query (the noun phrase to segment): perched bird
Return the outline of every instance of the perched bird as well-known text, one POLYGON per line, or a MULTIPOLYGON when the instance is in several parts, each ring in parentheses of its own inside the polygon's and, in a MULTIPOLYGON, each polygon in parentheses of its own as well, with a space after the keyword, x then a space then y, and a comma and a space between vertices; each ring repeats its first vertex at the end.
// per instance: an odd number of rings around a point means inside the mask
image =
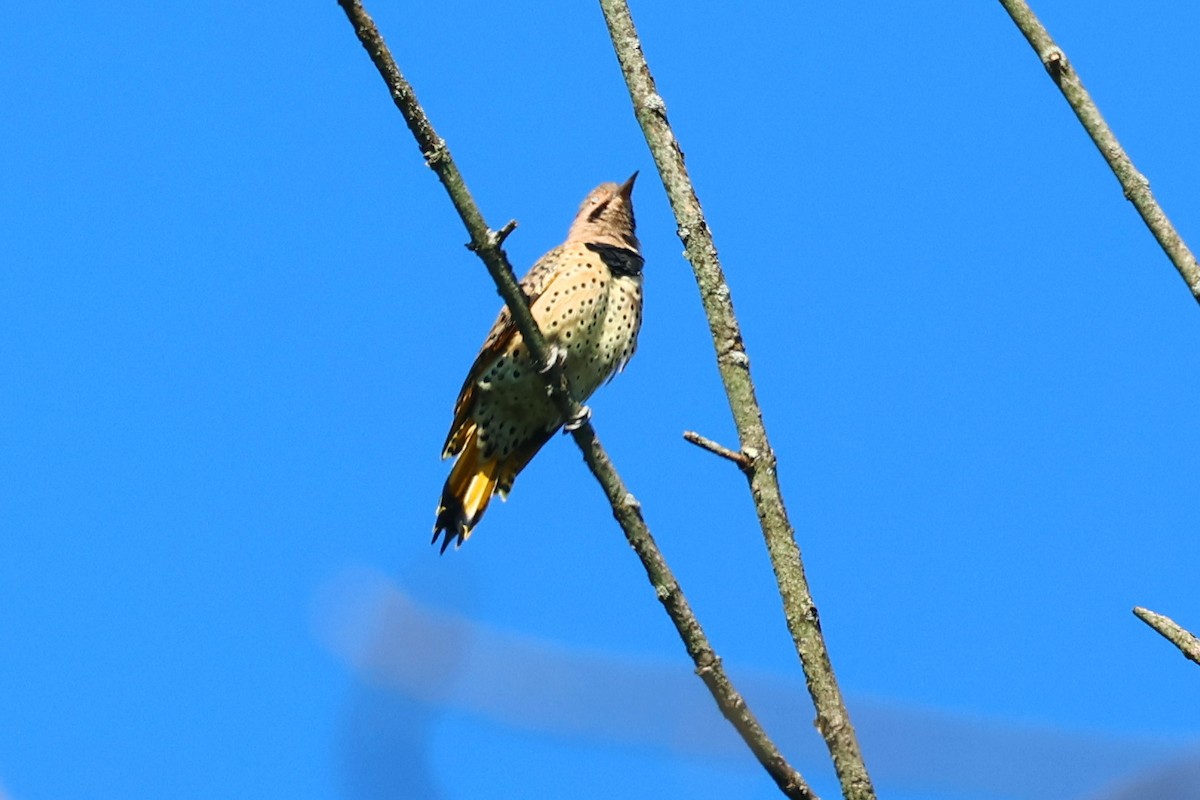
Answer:
MULTIPOLYGON (((588 194, 572 224, 565 242, 540 258, 520 283, 534 317, 556 359, 562 362, 573 394, 581 403, 625 365, 634 352, 642 316, 642 258, 636 234, 631 196, 637 172, 622 184, 604 183, 588 194)), ((566 421, 549 396, 542 377, 506 306, 499 314, 460 391, 442 457, 458 456, 444 486, 434 528, 433 543, 443 534, 442 553, 454 539, 461 546, 481 519, 494 493, 506 499, 517 475, 563 424, 578 426, 583 420, 566 421)))

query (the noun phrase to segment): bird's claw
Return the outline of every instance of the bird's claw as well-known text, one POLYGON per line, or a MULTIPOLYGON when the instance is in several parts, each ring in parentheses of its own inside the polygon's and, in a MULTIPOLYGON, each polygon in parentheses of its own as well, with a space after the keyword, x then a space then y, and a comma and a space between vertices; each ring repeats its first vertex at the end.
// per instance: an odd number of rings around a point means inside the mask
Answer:
POLYGON ((567 358, 567 351, 555 344, 551 344, 548 351, 546 364, 538 370, 540 374, 544 375, 549 373, 556 365, 560 367, 565 366, 567 358))
POLYGON ((578 414, 565 422, 563 427, 564 433, 569 433, 577 430, 591 418, 591 408, 585 405, 581 405, 578 414))

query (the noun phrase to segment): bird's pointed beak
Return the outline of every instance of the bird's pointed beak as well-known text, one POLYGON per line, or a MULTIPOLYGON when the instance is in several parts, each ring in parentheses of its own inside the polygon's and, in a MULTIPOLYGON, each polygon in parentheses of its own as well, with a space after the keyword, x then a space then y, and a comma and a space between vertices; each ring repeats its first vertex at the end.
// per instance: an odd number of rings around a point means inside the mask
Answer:
POLYGON ((637 176, 638 178, 639 171, 635 171, 619 188, 619 194, 628 201, 631 197, 632 192, 637 176))

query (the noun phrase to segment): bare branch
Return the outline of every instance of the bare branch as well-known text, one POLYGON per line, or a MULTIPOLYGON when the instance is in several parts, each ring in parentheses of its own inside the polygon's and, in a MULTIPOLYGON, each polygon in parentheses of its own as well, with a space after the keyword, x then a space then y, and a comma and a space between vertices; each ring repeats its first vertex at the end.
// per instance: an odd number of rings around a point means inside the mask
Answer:
POLYGON ((832 667, 819 623, 817 610, 804 573, 800 552, 785 508, 777 477, 775 454, 770 446, 749 369, 749 360, 713 239, 684 164, 682 151, 667 120, 665 102, 658 93, 625 0, 600 0, 615 50, 638 118, 673 208, 685 254, 693 268, 708 321, 720 371, 743 450, 758 454, 745 470, 781 595, 787 623, 796 647, 817 712, 817 727, 824 737, 847 800, 870 800, 874 791, 832 667))
POLYGON ((1200 303, 1200 265, 1151 192, 1149 181, 1138 171, 1110 128, 1062 49, 1058 47, 1025 0, 1000 0, 1001 4, 1011 17, 1032 47, 1121 184, 1127 199, 1133 203, 1139 214, 1188 286, 1195 299, 1200 303))
MULTIPOLYGON (((800 800, 817 800, 803 778, 783 757, 730 681, 644 521, 639 503, 626 487, 586 418, 572 433, 588 465, 605 492, 630 545, 640 557, 653 588, 678 631, 700 677, 716 701, 723 715, 730 721, 786 796, 800 800)), ((515 225, 514 221, 497 231, 491 231, 471 197, 444 141, 437 135, 391 55, 378 30, 359 0, 338 0, 383 79, 432 169, 437 173, 472 237, 468 246, 482 258, 531 353, 546 370, 547 382, 565 419, 583 418, 581 406, 571 395, 562 364, 551 358, 548 346, 537 327, 500 244, 515 225)))
POLYGON ((748 453, 734 451, 693 431, 684 431, 683 438, 687 441, 735 463, 740 469, 745 470, 751 466, 752 460, 748 453))
POLYGON ((1132 612, 1140 619, 1177 647, 1185 657, 1200 665, 1200 639, 1167 617, 1142 607, 1135 607, 1132 612))

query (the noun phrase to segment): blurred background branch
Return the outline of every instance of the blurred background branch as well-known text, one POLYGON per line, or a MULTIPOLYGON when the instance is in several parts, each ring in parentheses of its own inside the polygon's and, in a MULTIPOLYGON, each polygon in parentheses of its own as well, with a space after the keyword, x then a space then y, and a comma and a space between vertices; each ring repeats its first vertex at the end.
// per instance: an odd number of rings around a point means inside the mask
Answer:
MULTIPOLYGON (((435 598, 443 592, 470 593, 461 574, 422 589, 423 577, 410 585, 369 567, 354 567, 331 579, 318 596, 313 623, 326 649, 351 670, 366 701, 347 721, 352 742, 344 756, 356 772, 366 770, 389 787, 367 797, 431 797, 414 791, 426 778, 430 748, 422 731, 437 727, 441 714, 465 715, 591 748, 616 748, 656 753, 729 772, 732 780, 758 769, 727 724, 711 713, 711 700, 677 661, 578 647, 489 624, 468 613, 448 610, 435 598), (381 725, 394 736, 379 738, 381 725)), ((1085 726, 1022 722, 975 713, 949 712, 909 702, 857 696, 855 700, 857 728, 872 757, 872 776, 900 796, 983 800, 1197 800, 1200 796, 1200 741, 1184 733, 1167 736, 1104 733, 1085 726)), ((743 689, 762 711, 778 743, 804 765, 824 760, 824 744, 793 709, 807 700, 802 681, 783 672, 739 669, 743 689)))

